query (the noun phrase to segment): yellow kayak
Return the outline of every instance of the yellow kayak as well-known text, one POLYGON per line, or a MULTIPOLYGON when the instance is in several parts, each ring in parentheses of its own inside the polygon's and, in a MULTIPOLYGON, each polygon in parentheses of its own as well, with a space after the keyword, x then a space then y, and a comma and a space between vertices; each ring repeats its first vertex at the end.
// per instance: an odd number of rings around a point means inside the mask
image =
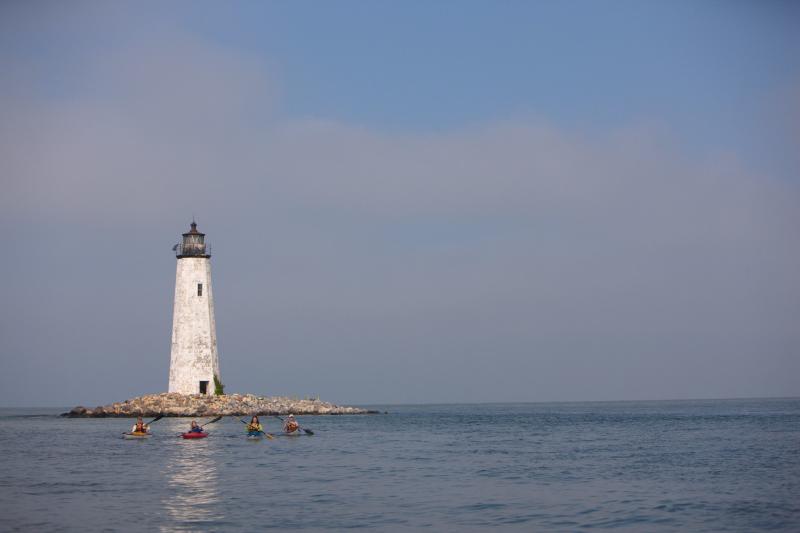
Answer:
POLYGON ((147 432, 139 432, 133 431, 135 432, 129 432, 123 433, 123 439, 145 439, 151 437, 151 433, 147 432))

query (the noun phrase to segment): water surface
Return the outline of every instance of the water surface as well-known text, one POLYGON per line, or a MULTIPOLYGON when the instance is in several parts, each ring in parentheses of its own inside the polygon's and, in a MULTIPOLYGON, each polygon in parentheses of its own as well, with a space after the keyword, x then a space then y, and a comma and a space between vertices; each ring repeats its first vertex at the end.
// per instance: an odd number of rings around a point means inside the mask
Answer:
MULTIPOLYGON (((390 414, 365 416, 301 417, 301 421, 317 435, 251 442, 244 438, 243 424, 231 417, 208 427, 210 438, 185 442, 176 435, 188 426, 188 419, 163 419, 153 425, 154 437, 146 441, 126 441, 119 436, 132 425, 129 419, 63 419, 51 415, 59 410, 0 410, 0 530, 39 531, 159 530, 164 531, 251 531, 262 528, 321 529, 365 528, 390 530, 428 528, 437 531, 497 529, 520 530, 743 531, 800 530, 800 399, 701 401, 389 406, 370 406, 390 414)), ((278 420, 267 423, 268 430, 278 431, 278 420)))

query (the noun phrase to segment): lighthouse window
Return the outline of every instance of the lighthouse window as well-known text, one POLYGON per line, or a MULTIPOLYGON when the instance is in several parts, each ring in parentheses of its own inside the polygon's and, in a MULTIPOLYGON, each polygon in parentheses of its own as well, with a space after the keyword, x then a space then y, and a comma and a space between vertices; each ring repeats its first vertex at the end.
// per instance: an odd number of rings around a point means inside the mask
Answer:
POLYGON ((199 283, 197 286, 197 296, 202 296, 202 290, 203 288, 202 283, 199 283))

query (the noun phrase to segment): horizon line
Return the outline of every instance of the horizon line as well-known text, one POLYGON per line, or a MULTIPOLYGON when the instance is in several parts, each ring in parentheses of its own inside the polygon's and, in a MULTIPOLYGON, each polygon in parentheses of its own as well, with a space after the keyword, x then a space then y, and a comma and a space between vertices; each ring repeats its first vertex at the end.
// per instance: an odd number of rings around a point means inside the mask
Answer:
MULTIPOLYGON (((514 404, 563 404, 594 403, 630 403, 653 402, 688 402, 713 401, 760 400, 800 400, 800 396, 744 396, 742 397, 705 398, 672 398, 650 399, 626 399, 604 400, 549 400, 527 401, 488 401, 470 402, 466 401, 442 402, 393 403, 357 403, 345 402, 349 406, 361 407, 376 406, 434 406, 441 405, 445 406, 456 405, 491 405, 514 404)), ((40 405, 18 405, 14 406, 0 405, 0 409, 70 409, 70 406, 40 405)), ((321 415, 307 415, 311 416, 323 416, 321 415)))

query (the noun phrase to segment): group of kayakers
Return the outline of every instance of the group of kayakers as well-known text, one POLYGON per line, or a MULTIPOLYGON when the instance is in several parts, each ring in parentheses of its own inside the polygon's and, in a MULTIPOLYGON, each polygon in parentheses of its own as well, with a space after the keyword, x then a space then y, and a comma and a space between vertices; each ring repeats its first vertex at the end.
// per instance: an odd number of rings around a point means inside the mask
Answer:
MULTIPOLYGON (((284 433, 289 434, 293 434, 299 431, 300 427, 293 414, 289 414, 284 422, 283 429, 284 433)), ((247 425, 248 434, 252 435, 265 434, 264 428, 260 422, 258 416, 254 415, 251 420, 247 425)), ((132 428, 130 433, 137 434, 149 434, 149 425, 144 423, 142 416, 138 416, 136 422, 132 428)), ((203 433, 203 428, 193 419, 188 433, 203 433)))
MULTIPOLYGON (((284 433, 289 434, 297 432, 300 428, 293 414, 289 414, 287 418, 284 422, 283 429, 284 433)), ((259 420, 258 416, 254 415, 251 420, 247 425, 247 430, 249 434, 264 433, 264 429, 259 420)))

